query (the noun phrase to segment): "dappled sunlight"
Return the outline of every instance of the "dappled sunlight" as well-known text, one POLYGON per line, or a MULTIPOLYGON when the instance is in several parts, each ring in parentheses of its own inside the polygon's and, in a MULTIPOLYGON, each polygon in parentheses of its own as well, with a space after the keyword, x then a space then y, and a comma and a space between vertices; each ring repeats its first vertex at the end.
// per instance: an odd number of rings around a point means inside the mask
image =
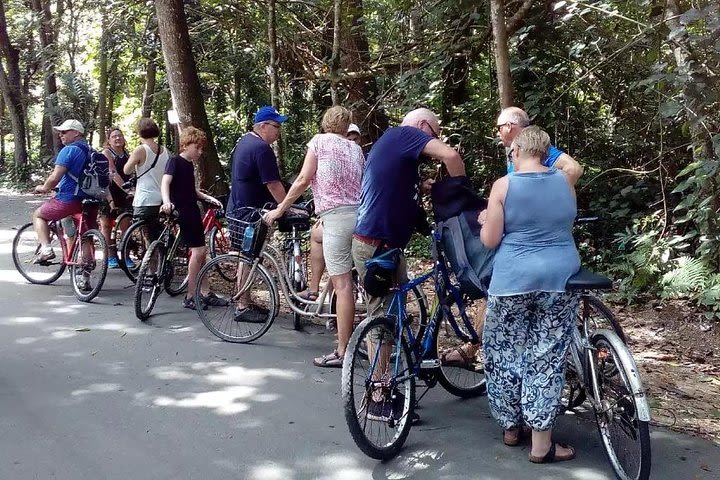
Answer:
POLYGON ((207 375, 206 379, 212 383, 231 384, 257 385, 263 382, 270 377, 286 379, 299 379, 301 375, 297 372, 273 368, 251 369, 240 366, 225 366, 218 369, 218 373, 207 375))
POLYGON ((243 386, 234 386, 220 390, 193 394, 185 398, 179 399, 175 399, 165 396, 159 396, 152 402, 157 406, 169 406, 183 408, 205 408, 213 410, 218 414, 223 415, 231 415, 246 412, 249 408, 249 404, 238 401, 250 399, 257 389, 253 387, 243 386))
POLYGON ((250 478, 254 479, 271 480, 294 480, 295 478, 294 471, 288 468, 280 466, 276 464, 272 463, 255 467, 250 470, 250 478))
POLYGON ((44 318, 27 316, 29 317, 22 316, 24 317, 10 317, 0 320, 0 325, 8 325, 6 326, 15 325, 21 325, 36 324, 44 322, 48 319, 44 318))
POLYGON ((272 480, 276 479, 289 480, 311 478, 319 480, 333 480, 337 479, 350 480, 363 480, 371 478, 371 471, 363 467, 355 455, 346 452, 325 455, 303 461, 293 465, 286 465, 275 462, 266 462, 249 468, 249 479, 272 480))
POLYGON ((15 340, 15 343, 21 345, 29 345, 36 342, 40 340, 39 338, 35 337, 23 337, 15 340))
POLYGON ((95 383, 97 384, 92 384, 83 389, 76 390, 70 393, 73 396, 84 396, 92 394, 97 394, 117 392, 123 390, 121 385, 112 383, 95 383))

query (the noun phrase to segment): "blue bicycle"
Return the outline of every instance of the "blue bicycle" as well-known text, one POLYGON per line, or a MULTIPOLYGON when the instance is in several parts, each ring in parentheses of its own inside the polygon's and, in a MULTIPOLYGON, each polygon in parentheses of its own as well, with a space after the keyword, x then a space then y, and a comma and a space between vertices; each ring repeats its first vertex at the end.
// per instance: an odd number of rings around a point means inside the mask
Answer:
POLYGON ((346 421, 354 441, 365 454, 376 459, 388 459, 397 454, 408 436, 417 402, 438 382, 451 394, 465 398, 482 395, 486 390, 485 378, 482 363, 475 354, 461 362, 446 361, 446 353, 464 348, 477 352, 480 340, 476 327, 468 316, 471 301, 452 280, 449 267, 443 253, 439 233, 433 233, 434 268, 396 288, 386 316, 365 319, 355 330, 349 342, 342 369, 342 396, 346 421), (435 294, 427 323, 418 323, 406 312, 404 299, 407 293, 433 278, 435 294), (426 388, 416 401, 415 385, 418 380, 423 381, 426 388))

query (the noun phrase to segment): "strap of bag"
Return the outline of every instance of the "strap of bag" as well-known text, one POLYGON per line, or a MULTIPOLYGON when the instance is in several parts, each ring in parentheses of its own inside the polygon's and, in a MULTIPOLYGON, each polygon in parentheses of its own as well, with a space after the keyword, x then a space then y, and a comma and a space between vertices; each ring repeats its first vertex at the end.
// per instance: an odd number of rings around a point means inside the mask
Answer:
POLYGON ((158 149, 152 164, 151 165, 151 166, 139 175, 136 175, 136 180, 140 178, 146 174, 154 168, 158 162, 159 156, 163 147, 161 141, 160 136, 158 139, 158 149))

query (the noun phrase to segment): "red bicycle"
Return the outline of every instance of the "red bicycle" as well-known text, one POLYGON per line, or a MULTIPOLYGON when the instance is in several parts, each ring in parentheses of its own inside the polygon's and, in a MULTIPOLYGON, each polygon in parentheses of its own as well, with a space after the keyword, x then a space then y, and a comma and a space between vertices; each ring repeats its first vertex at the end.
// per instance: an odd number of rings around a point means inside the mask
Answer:
POLYGON ((19 229, 13 241, 12 256, 16 268, 21 275, 31 283, 47 285, 56 281, 69 266, 71 277, 71 281, 76 298, 81 301, 88 302, 95 298, 101 290, 107 273, 108 263, 108 247, 104 237, 100 231, 95 229, 85 229, 88 222, 87 214, 96 212, 98 201, 84 199, 82 213, 73 216, 77 233, 65 237, 65 232, 60 221, 49 221, 50 241, 49 247, 53 249, 53 256, 38 262, 37 256, 42 248, 32 223, 28 223, 19 229), (54 248, 60 248, 63 258, 55 258, 54 248))

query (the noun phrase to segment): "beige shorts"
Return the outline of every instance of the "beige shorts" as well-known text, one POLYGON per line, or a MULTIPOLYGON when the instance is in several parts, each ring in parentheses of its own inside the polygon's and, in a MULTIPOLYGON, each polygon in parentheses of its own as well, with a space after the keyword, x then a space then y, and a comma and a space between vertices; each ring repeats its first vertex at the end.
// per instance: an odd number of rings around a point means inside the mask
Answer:
POLYGON ((352 248, 352 237, 357 219, 357 206, 341 206, 320 214, 323 224, 323 250, 327 271, 330 276, 342 275, 351 271, 353 267, 352 248))

